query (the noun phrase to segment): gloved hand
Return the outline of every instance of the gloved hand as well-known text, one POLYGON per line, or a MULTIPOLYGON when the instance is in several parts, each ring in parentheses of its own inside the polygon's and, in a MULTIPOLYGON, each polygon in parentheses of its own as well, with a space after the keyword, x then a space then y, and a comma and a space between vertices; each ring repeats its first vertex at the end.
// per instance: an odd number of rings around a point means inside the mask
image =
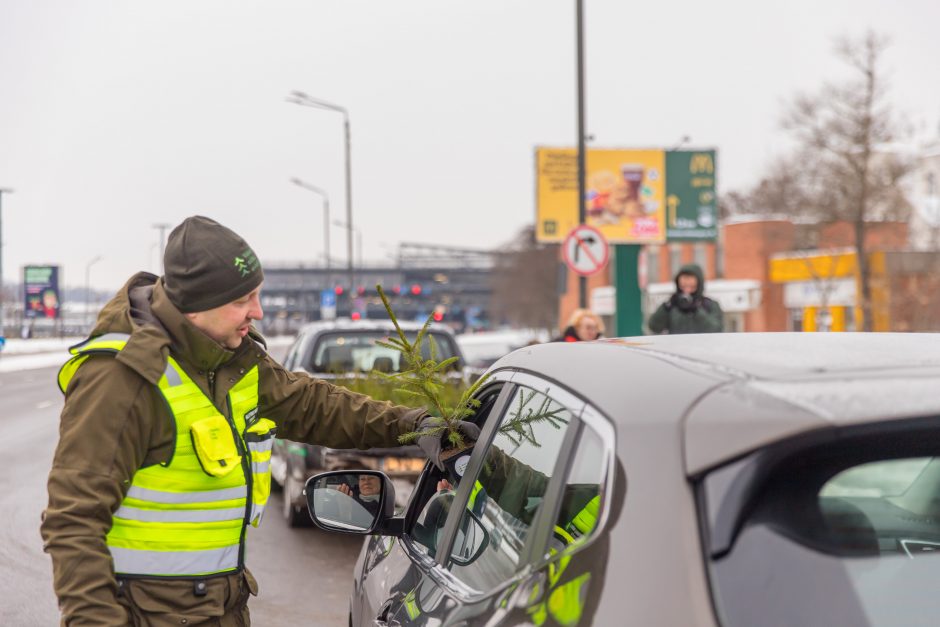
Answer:
MULTIPOLYGON (((436 435, 428 435, 420 436, 417 440, 418 445, 434 465, 440 470, 444 470, 444 466, 440 459, 440 455, 442 450, 442 440, 444 433, 436 435)), ((467 421, 460 421, 457 427, 460 432, 466 439, 475 441, 479 438, 480 432, 480 428, 476 425, 467 421)), ((417 431, 421 431, 438 426, 442 423, 442 419, 437 417, 427 416, 418 423, 417 427, 417 431)))
POLYGON ((680 292, 675 295, 676 305, 682 312, 689 312, 694 310, 697 306, 697 302, 693 295, 682 292, 680 292))

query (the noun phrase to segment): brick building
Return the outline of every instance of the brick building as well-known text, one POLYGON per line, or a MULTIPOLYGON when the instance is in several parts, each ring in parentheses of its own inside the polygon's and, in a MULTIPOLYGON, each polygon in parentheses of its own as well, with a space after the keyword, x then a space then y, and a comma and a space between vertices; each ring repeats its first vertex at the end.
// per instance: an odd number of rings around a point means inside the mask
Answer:
MULTIPOLYGON (((842 255, 855 239, 852 224, 844 222, 823 225, 794 223, 784 217, 736 217, 721 226, 719 243, 687 242, 643 247, 640 264, 640 283, 645 292, 644 311, 645 317, 674 290, 673 279, 679 268, 689 262, 702 266, 706 279, 707 294, 722 304, 728 330, 767 331, 816 330, 816 314, 820 304, 813 302, 813 280, 796 271, 783 280, 772 275, 775 267, 779 270, 780 259, 793 259, 792 264, 804 264, 807 256, 842 255), (794 306, 786 306, 788 293, 794 306), (796 298, 794 294, 803 294, 803 302, 796 298)), ((867 224, 866 245, 869 250, 882 253, 905 250, 908 240, 908 225, 900 222, 881 222, 867 224)), ((559 320, 562 327, 578 304, 578 275, 568 272, 566 293, 559 298, 559 320)), ((588 278, 588 295, 608 294, 613 282, 613 263, 603 271, 588 278)), ((853 329, 857 316, 843 311, 834 312, 836 325, 853 329)), ((895 253, 890 263, 883 256, 875 258, 875 264, 888 270, 904 266, 895 253)), ((831 278, 844 281, 855 275, 854 265, 839 270, 840 276, 831 278)), ((931 276, 922 272, 907 282, 922 286, 931 276)), ((916 267, 922 267, 927 262, 921 259, 916 267)), ((893 317, 900 320, 902 316, 898 311, 893 317)), ((612 318, 606 315, 605 320, 609 326, 612 318)), ((854 302, 839 307, 854 307, 854 302)))

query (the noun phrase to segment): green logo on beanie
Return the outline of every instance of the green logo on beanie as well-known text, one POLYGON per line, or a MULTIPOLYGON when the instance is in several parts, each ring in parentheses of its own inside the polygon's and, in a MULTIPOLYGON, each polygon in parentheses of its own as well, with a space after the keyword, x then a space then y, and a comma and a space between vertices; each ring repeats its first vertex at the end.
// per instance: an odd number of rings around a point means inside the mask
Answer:
POLYGON ((239 255, 234 258, 234 263, 235 269, 239 272, 241 277, 243 278, 247 277, 259 268, 260 263, 252 250, 249 248, 239 255))

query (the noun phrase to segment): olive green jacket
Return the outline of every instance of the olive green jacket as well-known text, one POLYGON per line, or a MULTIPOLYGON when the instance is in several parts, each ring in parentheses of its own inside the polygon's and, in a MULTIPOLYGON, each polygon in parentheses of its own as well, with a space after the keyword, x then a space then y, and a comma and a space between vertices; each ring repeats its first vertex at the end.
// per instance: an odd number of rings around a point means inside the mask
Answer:
MULTIPOLYGON (((412 431, 425 412, 374 400, 306 375, 288 372, 267 354, 261 336, 252 331, 237 350, 230 351, 206 336, 169 302, 160 278, 147 273, 136 274, 100 313, 92 336, 113 332, 131 334, 125 348, 115 356, 92 356, 82 365, 69 383, 61 416, 60 437, 48 481, 49 503, 40 526, 45 549, 52 557, 55 592, 58 596, 63 625, 129 625, 128 612, 117 599, 118 588, 105 538, 111 526, 111 514, 118 509, 138 468, 169 460, 174 448, 174 420, 156 387, 170 354, 224 415, 228 390, 253 366, 259 367, 259 414, 276 422, 279 437, 337 448, 365 448, 398 446, 398 435, 412 431)), ((210 594, 195 598, 190 589, 180 596, 179 613, 219 616, 225 611, 218 600, 232 597, 224 590, 243 589, 250 575, 238 574, 210 579, 210 594)), ((165 581, 143 580, 134 583, 138 596, 167 592, 165 581)))

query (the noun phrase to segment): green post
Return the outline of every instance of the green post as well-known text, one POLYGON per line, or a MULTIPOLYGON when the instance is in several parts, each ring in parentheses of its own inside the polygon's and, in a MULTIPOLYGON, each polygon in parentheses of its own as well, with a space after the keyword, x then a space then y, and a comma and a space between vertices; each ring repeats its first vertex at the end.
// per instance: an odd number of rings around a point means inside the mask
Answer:
POLYGON ((643 335, 643 319, 641 301, 641 293, 638 276, 638 259, 641 245, 631 244, 614 245, 616 301, 616 313, 615 324, 617 337, 643 335))

